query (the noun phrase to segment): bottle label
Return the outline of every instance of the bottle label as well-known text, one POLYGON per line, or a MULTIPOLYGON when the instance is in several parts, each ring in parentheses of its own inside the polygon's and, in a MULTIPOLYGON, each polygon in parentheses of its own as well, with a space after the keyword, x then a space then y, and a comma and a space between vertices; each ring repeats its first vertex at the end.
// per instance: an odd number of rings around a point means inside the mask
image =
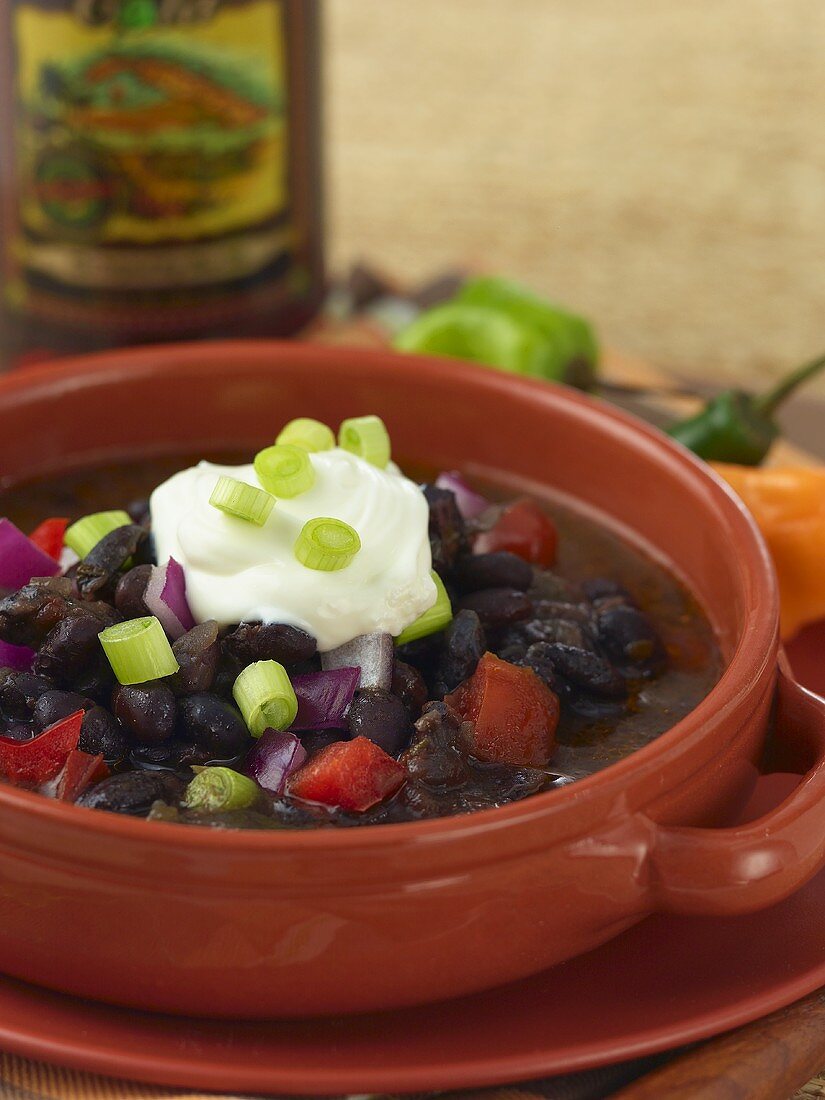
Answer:
POLYGON ((170 313, 174 323, 197 321, 198 305, 211 311, 242 285, 245 293, 282 275, 293 250, 288 167, 290 129, 288 57, 283 0, 11 0, 12 97, 15 121, 10 144, 14 176, 4 230, 7 294, 30 311, 81 321, 105 303, 123 325, 150 305, 170 313))

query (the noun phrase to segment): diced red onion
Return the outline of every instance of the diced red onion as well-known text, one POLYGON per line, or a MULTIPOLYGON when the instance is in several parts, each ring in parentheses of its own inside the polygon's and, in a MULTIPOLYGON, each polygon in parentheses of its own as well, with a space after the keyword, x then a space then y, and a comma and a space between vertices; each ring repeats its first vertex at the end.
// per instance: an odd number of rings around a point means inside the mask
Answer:
POLYGON ((15 590, 26 584, 34 577, 46 577, 56 575, 60 570, 58 562, 39 548, 7 518, 1 518, 0 523, 0 587, 15 590))
POLYGON ((73 566, 77 564, 81 559, 71 548, 64 546, 61 550, 58 561, 59 561, 60 572, 64 574, 73 566))
POLYGON ((358 636, 338 647, 321 654, 322 669, 329 670, 350 667, 360 667, 359 688, 380 688, 390 691, 393 675, 394 653, 394 641, 389 633, 373 632, 358 636))
POLYGON ((454 493, 459 511, 465 519, 474 519, 489 507, 489 501, 471 487, 460 473, 456 471, 448 471, 439 474, 435 482, 436 487, 450 491, 454 493))
POLYGON ((264 790, 277 795, 282 794, 289 776, 303 765, 307 758, 307 753, 300 741, 292 732, 266 729, 247 756, 244 769, 249 776, 255 779, 264 790))
POLYGON ((144 602, 150 612, 158 618, 168 636, 175 641, 196 624, 186 598, 185 575, 182 566, 171 556, 164 566, 154 566, 144 596, 144 602))
POLYGON ((17 671, 30 671, 35 655, 35 651, 25 646, 13 645, 4 641, 0 641, 0 667, 13 669, 17 671))
POLYGON ((298 702, 298 713, 290 729, 298 731, 344 728, 346 724, 345 716, 357 689, 360 677, 360 669, 356 667, 347 667, 293 676, 291 680, 298 702))

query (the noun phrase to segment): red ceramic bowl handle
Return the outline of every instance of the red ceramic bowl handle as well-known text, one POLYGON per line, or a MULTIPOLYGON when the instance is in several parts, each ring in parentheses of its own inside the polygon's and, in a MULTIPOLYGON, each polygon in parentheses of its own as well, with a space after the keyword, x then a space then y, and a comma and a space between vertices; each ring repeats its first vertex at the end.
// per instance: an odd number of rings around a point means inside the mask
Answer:
POLYGON ((825 701, 796 684, 783 669, 780 673, 775 720, 777 750, 804 760, 810 769, 786 801, 759 819, 734 828, 656 827, 650 865, 652 885, 658 901, 657 909, 682 914, 733 915, 756 911, 783 900, 801 886, 825 865, 825 701))

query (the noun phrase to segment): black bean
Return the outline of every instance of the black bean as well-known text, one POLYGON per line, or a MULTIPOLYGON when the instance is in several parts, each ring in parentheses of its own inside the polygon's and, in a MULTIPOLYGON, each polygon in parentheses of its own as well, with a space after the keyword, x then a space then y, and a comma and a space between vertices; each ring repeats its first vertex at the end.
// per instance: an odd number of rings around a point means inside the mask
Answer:
POLYGON ((524 624, 524 637, 527 642, 533 644, 540 642, 547 643, 557 643, 582 649, 594 649, 582 626, 575 622, 563 619, 535 619, 524 624))
POLYGON ((79 744, 81 750, 93 755, 102 754, 107 764, 116 764, 125 757, 127 750, 127 737, 121 725, 109 711, 99 705, 87 710, 82 723, 79 744))
POLYGON ((298 735, 304 748, 310 757, 329 745, 348 738, 348 734, 343 730, 331 730, 303 731, 298 735))
POLYGON ((117 582, 114 594, 114 604, 119 613, 126 619, 143 617, 150 614, 143 599, 151 576, 153 567, 147 563, 133 567, 123 574, 117 582))
POLYGON ((82 597, 87 598, 113 591, 120 571, 126 562, 135 556, 149 535, 144 527, 134 524, 128 524, 120 527, 105 535, 89 552, 78 565, 77 580, 78 589, 82 597))
POLYGON ((222 642, 222 652, 242 666, 260 660, 275 660, 282 664, 289 665, 312 658, 317 650, 316 639, 303 630, 286 624, 250 622, 240 624, 233 632, 225 636, 222 642))
POLYGON ((169 771, 130 771, 112 775, 89 790, 78 800, 78 804, 85 807, 136 816, 146 816, 155 801, 178 802, 185 786, 169 771))
POLYGON ((633 602, 626 588, 614 580, 607 578, 594 578, 584 582, 582 587, 586 595, 592 603, 606 598, 619 597, 628 602, 633 602))
POLYGON ((182 697, 178 701, 179 726, 183 737, 192 740, 210 751, 216 758, 227 759, 234 757, 249 747, 250 735, 240 712, 233 706, 216 695, 207 693, 199 693, 182 697))
POLYGON ((619 665, 631 669, 645 670, 663 663, 665 655, 663 648, 656 632, 644 613, 634 606, 619 604, 599 612, 596 617, 596 623, 599 641, 608 655, 619 665))
POLYGON ((30 741, 38 732, 33 724, 18 720, 11 720, 5 724, 2 735, 12 740, 19 741, 30 741))
POLYGON ((31 673, 2 669, 0 673, 0 706, 5 714, 11 717, 26 720, 30 717, 40 696, 56 687, 55 683, 47 677, 31 673))
POLYGON ((37 728, 43 730, 64 718, 80 710, 86 712, 94 706, 93 700, 74 692, 59 690, 53 690, 42 694, 35 704, 33 712, 33 719, 37 728))
POLYGON ((508 588, 491 588, 464 596, 459 603, 459 608, 473 611, 477 614, 485 630, 497 630, 528 618, 532 612, 531 600, 520 590, 508 588))
POLYGON ((459 556, 467 550, 467 539, 464 521, 458 508, 455 496, 451 491, 439 488, 433 485, 425 485, 423 491, 429 505, 429 535, 431 547, 433 568, 441 575, 450 572, 459 556))
POLYGON ((111 606, 101 601, 82 601, 76 598, 73 583, 63 576, 34 581, 20 589, 0 602, 0 638, 10 643, 38 648, 51 630, 67 617, 90 617, 99 622, 101 630, 118 621, 118 614, 111 606))
POLYGON ((149 745, 137 745, 130 752, 129 759, 136 767, 165 768, 172 770, 184 771, 194 765, 205 765, 216 758, 214 754, 190 740, 172 738, 159 744, 149 745))
POLYGON ((174 642, 172 648, 179 665, 179 671, 169 678, 168 684, 176 694, 189 694, 208 691, 212 686, 217 672, 221 654, 218 624, 212 619, 193 627, 174 642))
POLYGON ((113 708, 115 716, 138 742, 151 744, 163 741, 171 737, 174 731, 176 718, 176 703, 174 695, 166 685, 158 682, 153 682, 139 685, 119 687, 114 693, 113 708))
POLYGON ((461 735, 461 724, 456 714, 443 703, 429 703, 415 726, 415 740, 403 760, 412 778, 428 787, 437 789, 458 787, 465 781, 467 773, 467 762, 459 747, 461 735))
POLYGON ((72 686, 88 666, 97 662, 102 652, 98 637, 102 624, 92 616, 63 618, 46 636, 35 659, 34 671, 39 674, 49 676, 62 686, 72 686))
POLYGON ((391 690, 393 694, 400 697, 413 717, 418 717, 428 698, 428 692, 426 682, 417 668, 396 658, 394 662, 391 690))
POLYGON ((108 703, 111 693, 116 681, 110 665, 102 649, 99 654, 79 675, 73 686, 76 691, 90 697, 99 703, 108 703))
POLYGON ((591 623, 592 609, 589 605, 558 600, 552 600, 542 598, 532 600, 536 619, 561 620, 577 623, 584 627, 589 627, 591 623))
POLYGON ((553 651, 547 643, 539 642, 530 646, 519 663, 532 669, 551 690, 555 690, 556 682, 555 667, 552 656, 553 651))
POLYGON ((454 582, 461 592, 471 592, 492 588, 511 588, 525 591, 530 588, 533 580, 533 568, 527 561, 507 551, 463 556, 457 564, 453 576, 454 582))
POLYGON ((348 726, 351 737, 366 736, 390 755, 397 756, 407 745, 413 728, 406 707, 400 698, 385 690, 376 688, 357 692, 347 715, 348 726))
POLYGON ((126 506, 126 511, 134 523, 144 526, 147 526, 150 520, 150 514, 149 501, 146 499, 138 499, 129 502, 126 506))
POLYGON ((473 674, 480 659, 487 647, 486 637, 478 613, 470 610, 462 610, 457 613, 444 632, 442 648, 436 674, 436 693, 441 696, 452 691, 473 674))
POLYGON ((434 665, 439 655, 441 642, 441 634, 435 633, 397 647, 395 655, 404 662, 418 669, 425 679, 428 677, 430 668, 434 665))
POLYGON ((577 602, 581 596, 580 590, 573 582, 549 570, 543 570, 536 568, 534 572, 533 583, 530 590, 534 598, 573 603, 577 602))
POLYGON ((542 653, 551 661, 556 671, 573 684, 583 688, 594 694, 607 697, 618 697, 626 694, 627 688, 625 679, 606 659, 591 651, 557 643, 547 643, 542 653))

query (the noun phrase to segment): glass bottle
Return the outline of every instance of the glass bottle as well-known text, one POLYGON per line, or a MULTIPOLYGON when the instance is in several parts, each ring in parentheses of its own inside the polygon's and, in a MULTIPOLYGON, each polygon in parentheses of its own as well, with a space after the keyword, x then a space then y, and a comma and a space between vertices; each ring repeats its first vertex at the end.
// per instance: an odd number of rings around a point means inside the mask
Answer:
POLYGON ((319 96, 319 0, 0 0, 0 346, 6 358, 88 350, 117 344, 194 337, 285 335, 306 322, 318 306, 323 280, 319 96))

